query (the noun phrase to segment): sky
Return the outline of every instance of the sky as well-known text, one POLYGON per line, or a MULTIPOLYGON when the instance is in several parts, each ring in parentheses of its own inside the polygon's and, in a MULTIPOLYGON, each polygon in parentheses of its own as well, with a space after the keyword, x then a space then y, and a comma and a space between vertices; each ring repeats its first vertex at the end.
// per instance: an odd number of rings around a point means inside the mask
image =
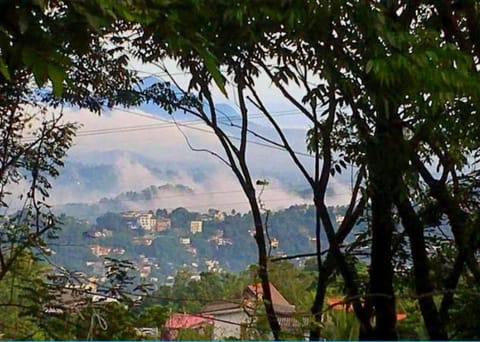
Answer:
MULTIPOLYGON (((188 144, 198 149, 207 149, 223 155, 222 149, 215 136, 203 123, 190 119, 185 126, 178 127, 174 123, 134 108, 127 109, 115 108, 97 115, 85 110, 68 108, 64 110, 65 120, 79 122, 81 126, 74 141, 74 145, 69 152, 69 160, 92 164, 111 163, 115 166, 117 183, 116 187, 109 193, 87 189, 75 191, 68 187, 54 187, 51 200, 55 204, 70 202, 94 202, 103 197, 112 197, 122 192, 132 190, 138 191, 150 185, 162 185, 166 183, 177 183, 186 185, 192 188, 196 194, 190 198, 170 196, 168 205, 163 200, 151 204, 172 207, 181 206, 200 209, 207 209, 211 207, 228 210, 233 209, 244 211, 248 210, 248 206, 239 184, 229 167, 210 154, 203 152, 193 151, 188 144), (143 156, 152 167, 176 169, 178 174, 173 180, 153 174, 143 162, 133 160, 128 153, 121 155, 119 151, 131 152, 143 156), (193 177, 188 169, 193 166, 208 169, 208 177, 200 182, 193 177), (116 156, 107 161, 109 154, 116 156)), ((263 199, 273 210, 295 204, 305 203, 305 200, 292 193, 292 182, 286 184, 280 180, 283 173, 293 169, 290 158, 283 153, 260 145, 250 145, 249 150, 249 162, 255 166, 254 179, 267 178, 271 185, 264 191, 263 199)), ((282 127, 306 130, 307 124, 292 105, 287 102, 264 76, 258 80, 259 91, 267 106, 276 114, 282 127)), ((348 201, 350 191, 349 185, 344 182, 333 181, 336 194, 328 200, 330 205, 342 204, 348 201)), ((234 109, 238 108, 236 98, 233 94, 234 88, 227 84, 228 98, 216 86, 213 89, 217 103, 227 104, 234 109)), ((165 78, 167 73, 160 71, 157 66, 133 65, 133 69, 140 71, 140 76, 156 75, 165 78)), ((164 64, 181 85, 185 85, 190 75, 179 72, 172 61, 168 61, 164 64)), ((267 125, 260 116, 253 114, 253 122, 259 125, 267 125)), ((305 184, 300 173, 297 173, 298 181, 295 190, 302 190, 298 184, 305 184)), ((300 97, 299 89, 292 88, 292 92, 295 96, 300 97)), ((301 132, 301 147, 305 153, 303 133, 301 132)), ((250 106, 251 113, 258 113, 257 109, 250 106)), ((304 161, 311 164, 312 160, 305 156, 304 161)))

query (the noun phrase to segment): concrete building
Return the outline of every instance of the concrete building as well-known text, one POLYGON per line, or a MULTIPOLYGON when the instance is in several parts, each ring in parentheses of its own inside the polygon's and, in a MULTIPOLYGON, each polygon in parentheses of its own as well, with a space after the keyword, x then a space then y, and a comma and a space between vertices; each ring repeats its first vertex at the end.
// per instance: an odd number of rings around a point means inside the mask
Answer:
POLYGON ((138 216, 137 221, 139 225, 142 229, 151 231, 152 230, 155 228, 156 228, 156 219, 153 215, 152 213, 145 213, 138 216))
POLYGON ((195 234, 197 233, 201 233, 202 231, 203 226, 203 222, 201 221, 191 221, 190 224, 190 229, 191 233, 195 234))

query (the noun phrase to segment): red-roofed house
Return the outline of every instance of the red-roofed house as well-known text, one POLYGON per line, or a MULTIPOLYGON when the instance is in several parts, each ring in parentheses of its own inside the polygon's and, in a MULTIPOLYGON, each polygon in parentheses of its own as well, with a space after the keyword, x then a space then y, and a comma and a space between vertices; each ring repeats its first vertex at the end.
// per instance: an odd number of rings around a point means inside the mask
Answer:
POLYGON ((208 315, 199 315, 187 314, 175 313, 170 316, 167 320, 164 326, 162 333, 162 340, 176 340, 178 336, 180 331, 186 329, 193 330, 199 334, 204 335, 208 334, 212 327, 213 323, 212 316, 208 315))

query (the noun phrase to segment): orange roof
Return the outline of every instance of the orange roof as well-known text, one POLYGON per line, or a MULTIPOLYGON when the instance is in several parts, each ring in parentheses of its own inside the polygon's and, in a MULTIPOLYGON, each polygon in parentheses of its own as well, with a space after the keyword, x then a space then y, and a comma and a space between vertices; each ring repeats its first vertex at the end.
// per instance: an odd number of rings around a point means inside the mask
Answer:
MULTIPOLYGON (((333 309, 340 310, 346 309, 349 312, 353 311, 353 307, 350 303, 346 303, 344 298, 338 297, 326 297, 326 302, 329 307, 333 309)), ((396 316, 397 321, 399 321, 403 320, 407 317, 407 313, 397 313, 396 316)))
MULTIPOLYGON (((327 297, 326 299, 327 305, 334 309, 340 310, 344 309, 344 307, 346 304, 344 300, 344 298, 336 297, 327 297)), ((351 311, 350 307, 346 310, 351 311)))
POLYGON ((346 298, 338 297, 327 297, 326 300, 327 305, 332 309, 337 310, 345 310, 348 312, 354 312, 353 307, 351 303, 347 303, 345 299, 346 298))
POLYGON ((165 324, 166 328, 176 329, 187 328, 191 328, 203 323, 213 323, 212 316, 206 315, 196 315, 176 313, 170 316, 167 320, 165 324))

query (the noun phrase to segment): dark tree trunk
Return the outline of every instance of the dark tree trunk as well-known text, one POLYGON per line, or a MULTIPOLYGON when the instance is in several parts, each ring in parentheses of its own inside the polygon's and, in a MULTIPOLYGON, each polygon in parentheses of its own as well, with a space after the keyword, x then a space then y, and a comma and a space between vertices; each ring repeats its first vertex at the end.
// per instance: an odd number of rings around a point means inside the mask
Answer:
POLYGON ((421 311, 427 331, 431 340, 447 340, 448 338, 444 325, 441 320, 438 310, 433 299, 434 286, 430 277, 430 269, 426 249, 422 223, 415 212, 410 202, 403 196, 403 201, 397 195, 397 208, 401 217, 402 223, 406 231, 409 238, 414 267, 414 274, 416 291, 421 311))
MULTIPOLYGON (((333 265, 322 265, 321 250, 321 222, 320 211, 316 207, 316 225, 315 229, 316 235, 316 255, 318 275, 316 291, 314 301, 311 308, 311 312, 314 318, 315 323, 310 332, 310 340, 315 341, 320 340, 321 336, 322 310, 329 278, 333 268, 333 265)), ((328 261, 331 264, 331 260, 328 261)))
POLYGON ((268 261, 267 251, 265 239, 264 228, 260 210, 259 210, 255 195, 249 200, 252 211, 252 215, 255 227, 255 238, 257 245, 259 259, 258 260, 259 269, 258 274, 261 282, 263 293, 263 301, 267 317, 273 336, 275 340, 280 340, 280 336, 281 328, 274 310, 271 293, 267 267, 268 261))
MULTIPOLYGON (((369 293, 367 298, 368 306, 374 310, 375 326, 371 336, 364 337, 374 340, 397 340, 395 298, 393 286, 392 241, 395 224, 392 213, 393 205, 393 194, 397 192, 399 183, 401 179, 402 162, 400 158, 402 152, 400 146, 403 142, 401 127, 395 127, 391 120, 387 120, 388 115, 380 113, 375 133, 367 148, 367 159, 370 178, 369 188, 370 192, 372 214, 371 219, 372 245, 371 250, 370 283, 369 293)), ((395 112, 391 109, 390 114, 395 112)))

